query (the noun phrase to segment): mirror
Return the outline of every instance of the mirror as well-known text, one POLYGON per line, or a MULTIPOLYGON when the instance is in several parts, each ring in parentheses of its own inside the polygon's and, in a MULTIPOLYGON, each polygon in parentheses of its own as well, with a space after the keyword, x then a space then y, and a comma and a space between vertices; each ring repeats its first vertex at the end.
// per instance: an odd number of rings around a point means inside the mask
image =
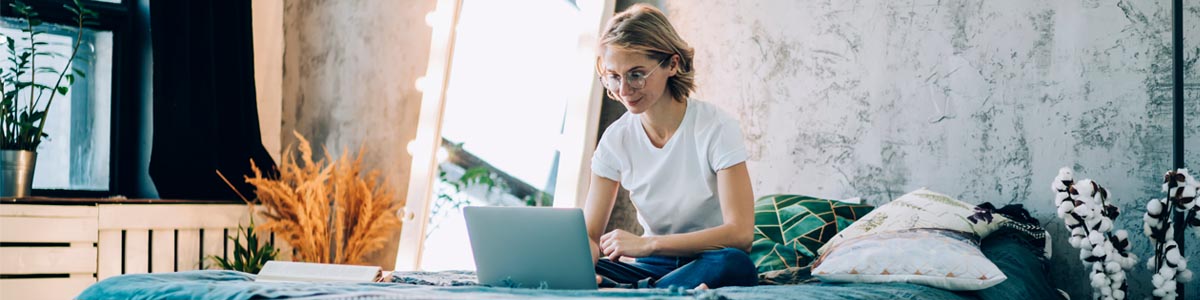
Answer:
POLYGON ((396 270, 474 270, 474 262, 460 208, 468 205, 577 207, 584 199, 591 152, 595 143, 601 88, 594 72, 594 46, 597 33, 612 11, 613 1, 540 0, 516 5, 505 2, 477 0, 442 0, 426 20, 433 28, 429 68, 418 84, 424 93, 417 137, 409 146, 413 161, 396 270))

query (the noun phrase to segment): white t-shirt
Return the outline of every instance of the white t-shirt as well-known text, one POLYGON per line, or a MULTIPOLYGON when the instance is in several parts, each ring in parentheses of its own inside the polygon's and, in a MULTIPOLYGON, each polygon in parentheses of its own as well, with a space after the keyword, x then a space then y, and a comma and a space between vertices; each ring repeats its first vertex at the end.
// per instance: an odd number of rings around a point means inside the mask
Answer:
POLYGON ((627 112, 606 129, 592 158, 591 167, 593 174, 617 181, 630 192, 630 197, 638 212, 638 218, 647 236, 687 233, 714 227, 723 224, 717 184, 716 172, 745 161, 748 157, 738 121, 714 105, 689 98, 683 119, 676 131, 661 149, 654 146, 643 129, 641 117, 627 112))

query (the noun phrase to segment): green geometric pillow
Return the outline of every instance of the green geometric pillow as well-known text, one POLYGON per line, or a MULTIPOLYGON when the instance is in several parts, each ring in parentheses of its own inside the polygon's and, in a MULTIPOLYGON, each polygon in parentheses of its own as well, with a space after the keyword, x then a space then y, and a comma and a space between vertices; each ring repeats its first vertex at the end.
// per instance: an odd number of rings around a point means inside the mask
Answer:
POLYGON ((854 221, 870 212, 875 207, 868 205, 847 203, 838 201, 798 195, 769 195, 755 201, 755 238, 749 255, 760 273, 769 271, 808 266, 816 257, 817 250, 840 230, 846 228, 854 221))

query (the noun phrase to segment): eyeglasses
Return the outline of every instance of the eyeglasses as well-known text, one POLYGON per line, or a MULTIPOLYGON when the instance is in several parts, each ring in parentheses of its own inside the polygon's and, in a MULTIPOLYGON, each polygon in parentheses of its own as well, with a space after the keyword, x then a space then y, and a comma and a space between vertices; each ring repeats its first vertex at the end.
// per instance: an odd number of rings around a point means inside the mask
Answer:
POLYGON ((629 88, 636 89, 644 88, 648 77, 655 71, 661 68, 662 63, 666 62, 670 57, 656 63, 655 68, 643 74, 643 71, 639 70, 627 72, 624 78, 615 74, 605 74, 601 75, 600 79, 605 87, 610 91, 615 92, 619 91, 623 82, 627 83, 629 88))

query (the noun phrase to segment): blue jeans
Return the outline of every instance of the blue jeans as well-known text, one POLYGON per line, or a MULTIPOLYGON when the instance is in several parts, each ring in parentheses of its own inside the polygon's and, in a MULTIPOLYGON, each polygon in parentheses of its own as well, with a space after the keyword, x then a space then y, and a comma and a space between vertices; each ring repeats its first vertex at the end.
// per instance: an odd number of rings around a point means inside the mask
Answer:
POLYGON ((757 282, 757 270, 745 251, 733 248, 706 251, 695 257, 679 257, 653 256, 638 258, 635 263, 616 262, 603 258, 596 263, 596 273, 604 278, 601 287, 654 288, 679 287, 689 289, 694 288, 702 283, 706 284, 709 288, 717 288, 727 286, 754 286, 757 282))

